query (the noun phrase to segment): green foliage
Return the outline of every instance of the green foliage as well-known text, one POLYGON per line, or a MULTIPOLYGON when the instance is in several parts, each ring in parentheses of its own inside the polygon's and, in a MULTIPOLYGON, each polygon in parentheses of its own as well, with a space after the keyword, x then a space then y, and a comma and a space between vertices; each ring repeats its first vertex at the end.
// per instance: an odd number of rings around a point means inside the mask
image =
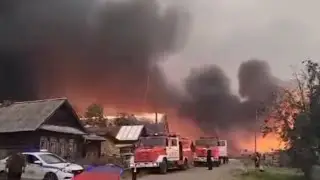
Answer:
POLYGON ((316 163, 317 158, 316 156, 316 152, 319 148, 320 130, 320 70, 319 65, 311 60, 303 61, 305 68, 300 74, 295 73, 295 77, 297 82, 297 89, 293 90, 288 90, 286 89, 281 92, 278 100, 274 105, 272 114, 268 121, 265 121, 264 132, 266 134, 273 132, 278 134, 283 141, 286 142, 292 159, 296 166, 302 169, 307 177, 309 173, 311 166, 316 163))
POLYGON ((88 118, 103 118, 104 111, 102 106, 98 104, 91 104, 87 109, 86 114, 85 112, 85 117, 88 118))

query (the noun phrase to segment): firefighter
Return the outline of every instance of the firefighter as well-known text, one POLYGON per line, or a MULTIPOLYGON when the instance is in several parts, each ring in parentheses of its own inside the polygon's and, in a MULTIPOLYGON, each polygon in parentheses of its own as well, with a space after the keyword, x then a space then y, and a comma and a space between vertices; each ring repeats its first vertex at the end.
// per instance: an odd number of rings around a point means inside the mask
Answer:
POLYGON ((256 169, 260 168, 261 156, 259 152, 256 152, 254 158, 255 167, 256 169))
POLYGON ((208 170, 212 170, 213 166, 212 157, 212 152, 209 145, 208 147, 207 145, 207 162, 208 170))
POLYGON ((132 170, 132 180, 137 180, 137 169, 135 166, 132 170))
POLYGON ((22 154, 18 152, 12 152, 12 153, 8 160, 7 161, 6 165, 7 173, 7 180, 21 180, 21 176, 25 169, 26 165, 26 161, 22 154))

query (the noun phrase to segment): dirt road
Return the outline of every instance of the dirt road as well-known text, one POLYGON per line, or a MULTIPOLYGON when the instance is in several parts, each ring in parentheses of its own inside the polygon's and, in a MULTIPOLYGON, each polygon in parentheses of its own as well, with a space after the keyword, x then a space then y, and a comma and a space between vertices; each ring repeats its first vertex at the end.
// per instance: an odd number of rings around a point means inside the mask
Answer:
POLYGON ((239 161, 235 160, 231 160, 229 164, 220 166, 221 167, 215 168, 211 171, 207 170, 207 168, 203 167, 199 167, 190 169, 186 171, 177 171, 169 172, 169 173, 165 175, 153 174, 148 175, 138 178, 138 180, 166 180, 164 179, 173 180, 237 180, 234 176, 235 173, 239 171, 241 167, 241 163, 239 161))

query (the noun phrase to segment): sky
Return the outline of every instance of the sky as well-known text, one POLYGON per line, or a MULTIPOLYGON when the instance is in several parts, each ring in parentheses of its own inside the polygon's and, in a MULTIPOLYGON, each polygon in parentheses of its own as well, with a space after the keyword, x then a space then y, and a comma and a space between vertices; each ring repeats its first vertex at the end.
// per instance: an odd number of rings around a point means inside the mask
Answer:
MULTIPOLYGON (((181 84, 182 79, 186 77, 192 67, 200 67, 209 64, 215 64, 221 67, 231 79, 233 91, 237 92, 237 70, 241 62, 254 58, 265 60, 270 64, 272 71, 274 75, 284 80, 292 78, 292 73, 301 67, 301 61, 310 58, 317 62, 320 56, 318 48, 320 45, 320 26, 317 19, 320 14, 318 10, 320 1, 310 0, 306 1, 296 0, 267 0, 263 1, 253 0, 183 0, 185 1, 177 0, 175 3, 184 5, 191 14, 191 27, 188 40, 183 50, 170 56, 167 61, 163 61, 164 70, 166 75, 171 82, 177 84, 181 84)), ((173 0, 162 0, 172 4, 173 0)))

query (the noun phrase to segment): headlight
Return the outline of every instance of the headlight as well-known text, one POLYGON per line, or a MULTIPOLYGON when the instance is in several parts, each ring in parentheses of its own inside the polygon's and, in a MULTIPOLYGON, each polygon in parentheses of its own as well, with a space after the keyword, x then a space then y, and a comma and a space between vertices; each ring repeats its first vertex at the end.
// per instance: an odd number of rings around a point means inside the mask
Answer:
POLYGON ((67 173, 72 173, 72 171, 67 169, 61 169, 62 172, 67 173))

